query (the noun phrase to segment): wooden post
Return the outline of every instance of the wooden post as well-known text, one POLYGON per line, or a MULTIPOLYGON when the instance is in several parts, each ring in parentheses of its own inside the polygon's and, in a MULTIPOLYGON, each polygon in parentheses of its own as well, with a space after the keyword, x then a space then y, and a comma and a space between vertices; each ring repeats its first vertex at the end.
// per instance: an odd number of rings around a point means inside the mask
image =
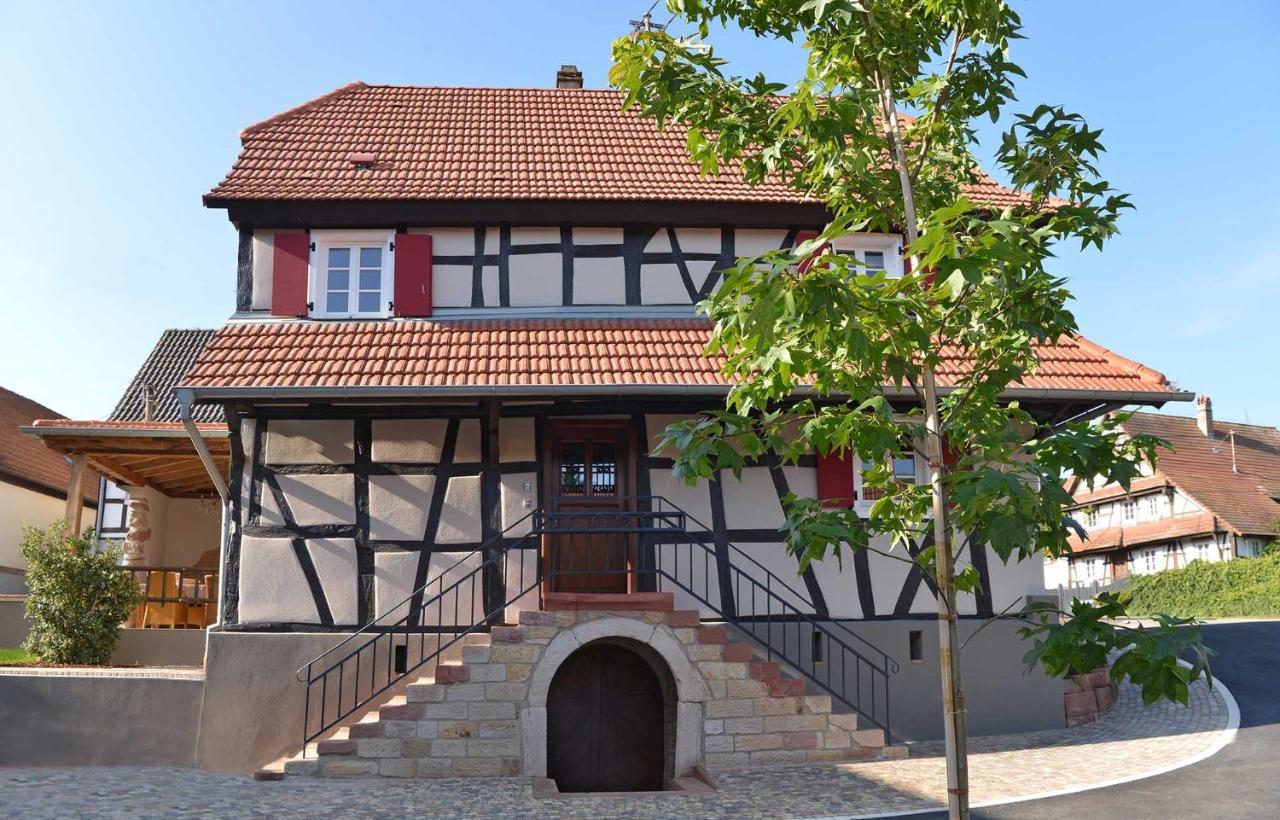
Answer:
POLYGON ((66 519, 70 532, 77 537, 81 531, 81 517, 84 504, 83 484, 86 461, 86 456, 81 453, 70 455, 70 474, 66 500, 66 519))

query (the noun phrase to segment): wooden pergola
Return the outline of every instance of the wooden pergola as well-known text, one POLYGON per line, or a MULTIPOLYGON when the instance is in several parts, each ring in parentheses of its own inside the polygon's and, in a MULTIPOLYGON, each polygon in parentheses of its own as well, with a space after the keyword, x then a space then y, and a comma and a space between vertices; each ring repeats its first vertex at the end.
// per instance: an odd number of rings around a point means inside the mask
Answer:
MULTIPOLYGON (((218 492, 186 429, 180 422, 126 422, 37 420, 33 425, 21 428, 22 432, 39 437, 48 447, 69 457, 71 468, 67 499, 67 520, 77 533, 83 501, 83 482, 86 466, 124 486, 150 487, 170 498, 203 498, 217 496, 218 492)), ((221 424, 198 424, 199 432, 224 480, 230 477, 230 445, 227 428, 221 424)))

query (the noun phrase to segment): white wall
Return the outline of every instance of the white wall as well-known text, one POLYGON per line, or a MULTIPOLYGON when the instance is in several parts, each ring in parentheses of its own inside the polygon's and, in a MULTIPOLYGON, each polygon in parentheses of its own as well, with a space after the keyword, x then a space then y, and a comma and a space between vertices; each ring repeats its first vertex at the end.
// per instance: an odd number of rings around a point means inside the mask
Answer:
MULTIPOLYGON (((0 482, 0 566, 22 569, 27 565, 18 552, 24 526, 46 526, 64 518, 66 507, 65 500, 5 482, 0 482)), ((84 506, 81 517, 82 527, 92 527, 96 512, 91 508, 84 506)))
MULTIPOLYGON (((564 255, 560 228, 512 226, 508 229, 510 251, 506 260, 509 296, 504 304, 500 295, 501 226, 474 228, 409 227, 409 233, 431 235, 433 248, 432 294, 434 309, 446 312, 473 308, 473 286, 477 246, 482 249, 479 260, 481 307, 546 308, 564 307, 564 272, 567 265, 572 271, 571 306, 604 309, 628 305, 624 256, 642 254, 639 259, 639 301, 631 306, 657 308, 690 307, 698 301, 726 246, 732 246, 734 257, 752 256, 781 248, 789 234, 787 229, 673 228, 674 244, 667 226, 651 226, 645 234, 624 232, 623 228, 575 226, 569 232, 570 243, 578 252, 564 255), (677 246, 690 284, 686 283, 674 250, 677 246), (536 252, 521 253, 522 246, 536 252)), ((259 312, 270 308, 274 232, 256 231, 252 243, 251 308, 259 312)), ((883 251, 890 266, 899 264, 901 240, 897 235, 860 234, 845 244, 883 251)))

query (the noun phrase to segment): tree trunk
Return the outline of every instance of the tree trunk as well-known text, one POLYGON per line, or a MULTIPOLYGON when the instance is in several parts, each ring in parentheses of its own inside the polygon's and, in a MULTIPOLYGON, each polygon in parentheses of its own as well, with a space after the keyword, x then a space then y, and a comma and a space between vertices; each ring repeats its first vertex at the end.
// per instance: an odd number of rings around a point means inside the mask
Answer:
MULTIPOLYGON (((922 389, 926 426, 926 454, 929 461, 938 602, 938 625, 939 659, 944 711, 944 736, 946 751, 949 814, 951 818, 967 819, 969 815, 967 732, 957 626, 953 544, 950 530, 944 477, 945 463, 935 375, 931 366, 925 366, 922 376, 922 389)), ((894 96, 887 80, 881 76, 877 78, 881 98, 880 102, 892 151, 893 162, 902 186, 905 221, 905 236, 908 252, 919 236, 913 186, 902 143, 894 96)), ((912 256, 912 270, 918 270, 918 260, 912 256)))

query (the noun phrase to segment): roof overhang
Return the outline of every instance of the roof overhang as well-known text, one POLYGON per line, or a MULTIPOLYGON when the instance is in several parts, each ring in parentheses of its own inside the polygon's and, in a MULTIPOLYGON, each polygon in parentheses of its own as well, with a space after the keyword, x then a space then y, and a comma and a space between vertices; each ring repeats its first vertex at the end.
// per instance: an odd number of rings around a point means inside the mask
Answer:
MULTIPOLYGON (((396 403, 442 399, 538 398, 542 399, 673 398, 717 398, 725 396, 730 388, 724 384, 634 384, 507 384, 408 386, 223 386, 211 387, 189 386, 176 388, 180 400, 192 403, 225 402, 381 402, 396 403)), ((1087 420, 1127 405, 1160 406, 1171 401, 1192 401, 1196 394, 1183 391, 1133 391, 1073 390, 1016 387, 1005 390, 1003 395, 1006 400, 1045 406, 1044 412, 1032 412, 1042 422, 1056 424, 1069 420, 1087 420)), ((882 394, 893 400, 918 400, 916 392, 909 388, 886 387, 882 394)), ((939 387, 939 394, 945 395, 953 391, 952 387, 939 387)), ((798 391, 799 396, 809 391, 798 391)))
MULTIPOLYGON (((169 497, 182 498, 201 498, 217 495, 217 490, 185 428, 181 424, 140 422, 110 424, 57 420, 50 420, 19 428, 21 432, 40 438, 49 448, 66 455, 83 455, 94 470, 123 485, 150 487, 169 497)), ((213 455, 215 463, 224 476, 230 474, 230 433, 224 425, 203 424, 198 426, 200 436, 213 455)))

